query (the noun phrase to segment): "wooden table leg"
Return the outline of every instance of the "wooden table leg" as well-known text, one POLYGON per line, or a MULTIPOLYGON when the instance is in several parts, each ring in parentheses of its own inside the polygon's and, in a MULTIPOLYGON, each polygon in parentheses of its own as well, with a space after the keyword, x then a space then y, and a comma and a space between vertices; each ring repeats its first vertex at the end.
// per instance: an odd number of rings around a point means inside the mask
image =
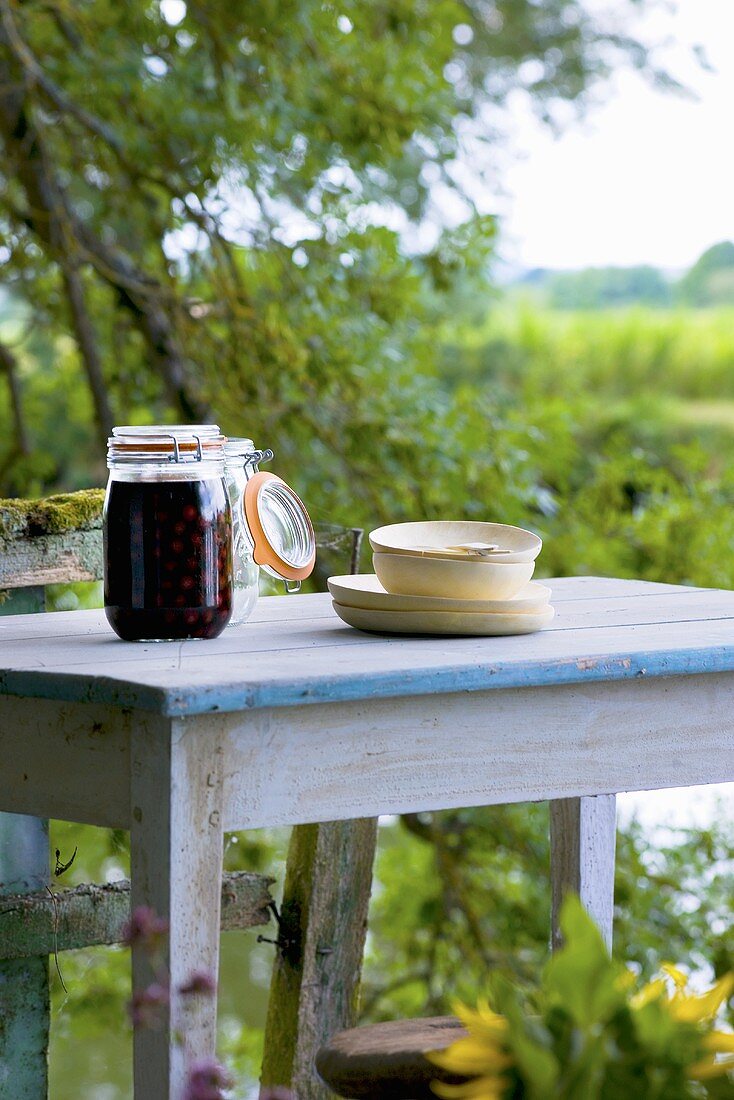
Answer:
MULTIPOLYGON (((223 842, 222 823, 222 752, 214 736, 201 740, 194 729, 187 730, 185 720, 173 719, 150 722, 133 734, 131 761, 131 875, 132 907, 147 906, 170 922, 168 949, 163 951, 163 964, 170 974, 170 1012, 160 1030, 136 1026, 134 1042, 134 1094, 137 1100, 181 1100, 187 1069, 194 1060, 214 1055, 216 1042, 216 996, 182 995, 181 988, 195 972, 203 972, 217 979, 223 842)), ((159 978, 144 945, 133 946, 133 993, 146 989, 159 978)))
POLYGON ((269 999, 262 1078, 263 1085, 290 1087, 299 1100, 327 1100, 332 1094, 315 1072, 314 1060, 319 1048, 337 1032, 355 1024, 377 831, 377 818, 296 826, 293 830, 289 850, 281 916, 281 934, 289 941, 276 956, 269 999))
POLYGON ((610 951, 612 947, 616 829, 616 795, 599 795, 550 801, 551 871, 552 899, 552 945, 555 950, 563 943, 559 925, 559 916, 564 894, 570 890, 576 892, 587 910, 596 922, 610 951))

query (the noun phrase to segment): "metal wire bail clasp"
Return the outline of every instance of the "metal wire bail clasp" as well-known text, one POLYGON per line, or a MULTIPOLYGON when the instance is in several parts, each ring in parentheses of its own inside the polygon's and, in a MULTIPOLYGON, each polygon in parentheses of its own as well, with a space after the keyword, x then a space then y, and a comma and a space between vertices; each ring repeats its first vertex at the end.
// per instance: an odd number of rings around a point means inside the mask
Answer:
POLYGON ((266 449, 258 450, 243 455, 244 463, 246 466, 251 465, 255 466, 262 462, 267 462, 273 459, 275 453, 269 448, 266 449))
MULTIPOLYGON (((183 460, 181 455, 178 437, 173 434, 167 434, 163 437, 173 440, 173 454, 169 456, 168 461, 172 463, 179 463, 183 460)), ((203 461, 203 449, 201 439, 199 435, 194 434, 193 437, 196 442, 196 450, 194 460, 198 462, 203 461)))
POLYGON ((181 461, 178 439, 174 434, 164 436, 164 438, 170 438, 173 442, 173 455, 169 455, 168 460, 169 462, 178 463, 181 461))

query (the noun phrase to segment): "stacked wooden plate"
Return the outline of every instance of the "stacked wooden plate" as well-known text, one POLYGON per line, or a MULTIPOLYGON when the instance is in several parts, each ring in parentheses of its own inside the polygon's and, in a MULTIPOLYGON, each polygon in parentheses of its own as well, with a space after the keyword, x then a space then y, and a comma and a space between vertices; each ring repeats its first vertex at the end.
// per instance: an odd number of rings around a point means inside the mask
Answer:
POLYGON ((505 635, 531 633, 546 627, 553 617, 549 587, 530 581, 542 543, 536 534, 506 525, 472 522, 442 521, 392 525, 370 533, 375 574, 332 577, 328 582, 336 613, 349 625, 367 631, 419 634, 505 635))

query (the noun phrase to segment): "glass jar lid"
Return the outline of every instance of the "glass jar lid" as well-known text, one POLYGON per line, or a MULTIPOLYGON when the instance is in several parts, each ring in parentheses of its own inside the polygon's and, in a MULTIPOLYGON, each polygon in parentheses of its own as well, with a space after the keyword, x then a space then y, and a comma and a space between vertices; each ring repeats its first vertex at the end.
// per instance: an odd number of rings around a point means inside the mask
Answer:
POLYGON ((298 581, 306 579, 314 568, 316 552, 314 531, 308 512, 297 494, 280 478, 268 472, 259 472, 249 479, 244 494, 245 517, 254 543, 254 559, 257 564, 267 567, 285 580, 298 581))
POLYGON ((200 462, 206 460, 222 461, 224 439, 217 424, 202 425, 165 425, 121 426, 113 428, 112 436, 108 440, 108 464, 129 463, 162 462, 177 463, 200 462))

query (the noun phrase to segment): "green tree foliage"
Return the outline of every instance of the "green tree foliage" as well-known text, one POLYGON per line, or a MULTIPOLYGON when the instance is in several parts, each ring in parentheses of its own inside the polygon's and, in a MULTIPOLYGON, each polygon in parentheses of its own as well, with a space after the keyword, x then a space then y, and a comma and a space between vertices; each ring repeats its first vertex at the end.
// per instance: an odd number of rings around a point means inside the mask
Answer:
MULTIPOLYGON (((431 306, 466 271, 483 265, 494 223, 477 212, 468 196, 494 164, 495 119, 512 93, 528 93, 542 116, 552 119, 561 101, 581 103, 587 90, 622 59, 650 71, 644 47, 624 33, 626 10, 639 6, 630 0, 603 25, 577 0, 498 0, 391 0, 207 2, 0 0, 0 235, 6 287, 27 307, 25 327, 1 364, 15 395, 8 423, 13 449, 6 462, 6 492, 81 478, 79 468, 101 472, 94 460, 113 421, 216 417, 228 432, 246 432, 277 448, 282 468, 334 519, 362 491, 376 507, 400 468, 420 469, 425 450, 439 447, 452 422, 416 376, 432 361, 431 306), (459 231, 440 230, 435 197, 453 191, 464 221, 459 231), (58 423, 72 424, 77 462, 50 438, 58 423), (420 254, 407 255, 395 227, 407 234, 432 233, 420 254), (38 369, 28 378, 33 340, 42 345, 38 369), (27 410, 35 403, 49 405, 37 421, 27 410), (460 157, 471 183, 457 183, 460 157)), ((390 514, 390 492, 375 518, 390 514)))
POLYGON ((537 269, 527 272, 513 285, 513 289, 528 292, 544 307, 560 310, 602 310, 634 305, 660 308, 669 306, 676 302, 695 307, 731 306, 734 302, 734 242, 724 241, 710 247, 677 282, 673 282, 658 269, 649 265, 591 268, 575 271, 560 271, 537 269))
MULTIPOLYGON (((471 1002, 485 990, 489 975, 499 975, 521 987, 532 987, 547 957, 550 902, 548 818, 547 803, 485 808, 406 816, 399 825, 382 830, 376 875, 380 884, 371 906, 365 1009, 370 1016, 384 1019, 449 1012, 455 997, 471 1002)), ((649 979, 665 960, 672 959, 696 971, 720 976, 734 968, 731 931, 734 914, 731 867, 734 856, 734 832, 727 820, 718 820, 708 829, 679 829, 651 838, 634 820, 619 833, 615 878, 615 953, 649 979)))
POLYGON ((678 292, 682 302, 695 306, 734 305, 734 242, 725 241, 714 245, 705 251, 678 284, 678 292))

